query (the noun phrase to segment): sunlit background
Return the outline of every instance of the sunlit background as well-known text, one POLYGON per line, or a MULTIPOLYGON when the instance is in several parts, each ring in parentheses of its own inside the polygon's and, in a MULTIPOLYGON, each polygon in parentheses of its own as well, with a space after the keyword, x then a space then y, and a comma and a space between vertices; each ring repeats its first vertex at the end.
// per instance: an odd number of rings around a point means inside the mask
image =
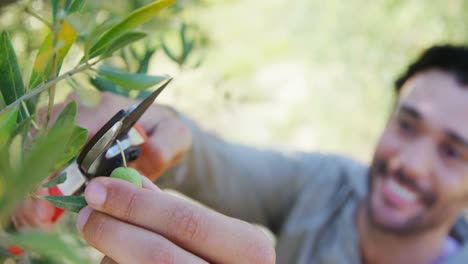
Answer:
MULTIPOLYGON (((408 1, 386 0, 375 1, 355 0, 346 1, 284 0, 239 0, 234 1, 216 1, 187 12, 187 18, 198 23, 209 39, 209 44, 205 50, 205 59, 199 69, 182 72, 176 80, 177 92, 171 103, 189 114, 205 126, 215 130, 228 139, 260 146, 269 146, 310 151, 319 150, 348 153, 363 161, 369 160, 375 143, 389 113, 393 99, 393 81, 422 50, 434 44, 452 43, 465 44, 468 36, 467 1, 408 1)), ((163 66, 155 71, 165 71, 163 66)))

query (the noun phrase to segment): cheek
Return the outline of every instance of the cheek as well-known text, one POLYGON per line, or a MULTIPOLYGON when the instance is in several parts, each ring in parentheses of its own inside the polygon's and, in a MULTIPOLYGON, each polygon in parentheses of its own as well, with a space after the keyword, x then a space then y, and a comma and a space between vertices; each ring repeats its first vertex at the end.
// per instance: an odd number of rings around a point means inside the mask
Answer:
POLYGON ((391 128, 387 127, 385 131, 380 139, 376 148, 375 156, 381 159, 384 158, 384 159, 392 156, 397 153, 399 149, 401 144, 401 140, 399 138, 395 133, 391 131, 391 128))
POLYGON ((464 174, 456 173, 449 170, 451 169, 444 168, 444 170, 439 171, 438 175, 434 184, 438 199, 442 203, 446 203, 447 206, 451 205, 455 205, 463 208, 468 205, 468 174, 462 175, 464 174))

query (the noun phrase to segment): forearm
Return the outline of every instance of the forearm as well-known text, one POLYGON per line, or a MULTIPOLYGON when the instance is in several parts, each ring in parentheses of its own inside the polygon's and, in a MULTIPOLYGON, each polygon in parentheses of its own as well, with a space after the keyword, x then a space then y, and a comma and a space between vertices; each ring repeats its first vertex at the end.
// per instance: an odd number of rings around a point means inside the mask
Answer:
POLYGON ((185 124, 189 126, 192 133, 193 143, 192 148, 179 165, 169 171, 156 183, 162 187, 175 189, 203 203, 224 214, 244 220, 261 224, 276 229, 281 223, 293 203, 304 183, 306 176, 303 169, 302 163, 298 157, 287 157, 277 152, 271 151, 262 151, 257 149, 236 144, 228 143, 214 136, 202 131, 191 121, 183 117, 185 124))

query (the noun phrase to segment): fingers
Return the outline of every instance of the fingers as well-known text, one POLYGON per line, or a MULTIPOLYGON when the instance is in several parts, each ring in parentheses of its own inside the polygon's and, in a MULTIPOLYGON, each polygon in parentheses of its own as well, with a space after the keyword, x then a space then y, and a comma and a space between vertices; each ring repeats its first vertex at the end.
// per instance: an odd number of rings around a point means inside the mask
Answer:
POLYGON ((160 120, 153 128, 146 128, 150 132, 148 142, 141 146, 141 153, 139 159, 135 162, 129 164, 133 167, 142 172, 153 181, 157 179, 164 171, 178 163, 187 152, 190 149, 192 140, 190 130, 178 119, 171 116, 160 120))
POLYGON ((159 189, 154 183, 145 176, 142 175, 141 178, 142 176, 142 186, 143 188, 155 191, 158 191, 159 189))
POLYGON ((163 237, 144 229, 118 220, 100 212, 94 211, 89 207, 85 207, 79 214, 77 222, 78 227, 81 231, 83 237, 89 244, 97 249, 116 262, 122 264, 145 263, 207 263, 198 257, 182 249, 163 237))
MULTIPOLYGON (((54 214, 54 207, 46 201, 41 199, 36 198, 28 197, 16 210, 11 219, 13 223, 16 228, 37 227, 47 230, 51 230, 52 226, 52 218, 54 214)), ((40 195, 47 195, 48 193, 47 189, 40 189, 35 192, 40 195)))
POLYGON ((245 222, 231 218, 194 204, 188 201, 168 194, 159 190, 155 191, 138 188, 128 183, 109 178, 103 177, 94 180, 89 184, 85 192, 85 196, 90 206, 99 211, 156 233, 166 238, 185 249, 211 262, 224 263, 274 263, 275 254, 271 241, 257 228, 245 222))

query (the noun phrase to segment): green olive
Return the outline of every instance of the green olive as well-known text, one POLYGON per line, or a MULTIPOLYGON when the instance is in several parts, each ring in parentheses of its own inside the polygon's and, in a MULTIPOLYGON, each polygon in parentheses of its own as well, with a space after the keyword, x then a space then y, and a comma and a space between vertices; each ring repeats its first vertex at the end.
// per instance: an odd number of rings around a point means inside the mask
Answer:
POLYGON ((110 177, 115 178, 121 179, 134 184, 135 185, 139 187, 142 187, 142 183, 141 176, 138 171, 132 168, 124 167, 119 167, 115 169, 112 172, 110 177))

